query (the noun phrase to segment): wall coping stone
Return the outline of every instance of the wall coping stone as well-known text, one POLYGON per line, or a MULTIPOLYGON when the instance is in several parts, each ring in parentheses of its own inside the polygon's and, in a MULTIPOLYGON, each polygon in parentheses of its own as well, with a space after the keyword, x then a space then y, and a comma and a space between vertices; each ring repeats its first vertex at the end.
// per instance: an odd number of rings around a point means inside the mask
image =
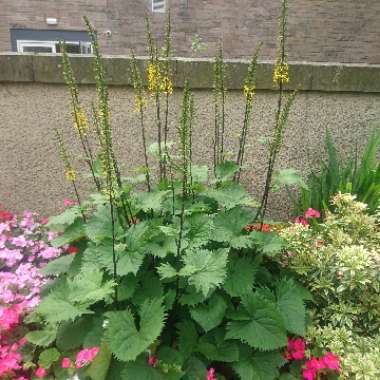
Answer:
MULTIPOLYGON (((308 62, 289 62, 290 82, 286 89, 291 90, 297 88, 301 91, 341 92, 380 93, 380 65, 330 63, 308 62)), ((36 83, 59 84, 64 83, 62 73, 62 59, 60 54, 7 53, 0 53, 0 82, 36 83)), ((213 75, 213 59, 175 58, 171 58, 171 65, 174 76, 174 87, 183 88, 184 80, 188 78, 193 89, 212 89, 213 75)), ((107 81, 110 85, 121 86, 131 86, 130 70, 131 56, 115 56, 105 55, 104 60, 107 76, 107 81)), ((249 60, 235 59, 228 59, 226 62, 227 88, 233 90, 241 89, 246 73, 249 60)), ((72 66, 76 77, 79 84, 94 84, 92 64, 93 55, 71 55, 72 66)), ((257 69, 257 90, 274 90, 272 81, 273 61, 259 61, 257 69)), ((148 62, 148 57, 137 57, 138 65, 144 70, 148 62)))

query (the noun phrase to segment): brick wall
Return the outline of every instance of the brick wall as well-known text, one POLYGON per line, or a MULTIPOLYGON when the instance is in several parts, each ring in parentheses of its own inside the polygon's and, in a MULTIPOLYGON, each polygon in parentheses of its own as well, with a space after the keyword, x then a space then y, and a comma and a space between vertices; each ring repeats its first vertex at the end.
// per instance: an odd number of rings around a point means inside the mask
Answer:
MULTIPOLYGON (((380 63, 380 1, 367 0, 289 0, 289 56, 291 60, 331 62, 380 63)), ((144 16, 146 12, 151 15, 154 29, 160 39, 164 33, 165 14, 150 14, 150 0, 0 0, 0 51, 10 50, 10 27, 18 27, 46 29, 45 17, 57 17, 59 21, 58 29, 83 30, 82 16, 87 15, 96 26, 104 54, 128 54, 132 46, 138 54, 145 54, 145 33, 144 16), (112 37, 106 37, 105 30, 112 30, 112 37)), ((227 56, 231 58, 248 57, 259 42, 263 43, 262 58, 274 58, 276 51, 277 20, 280 0, 170 0, 173 17, 173 44, 177 56, 191 56, 190 48, 193 37, 197 34, 207 43, 207 48, 201 55, 212 56, 219 41, 222 40, 227 56)))

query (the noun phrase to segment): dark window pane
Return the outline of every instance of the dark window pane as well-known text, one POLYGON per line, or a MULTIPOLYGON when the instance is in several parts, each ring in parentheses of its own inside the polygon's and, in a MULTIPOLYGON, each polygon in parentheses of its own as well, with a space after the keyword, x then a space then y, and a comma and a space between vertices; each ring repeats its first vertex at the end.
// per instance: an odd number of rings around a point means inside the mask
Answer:
MULTIPOLYGON (((79 54, 81 53, 79 44, 75 44, 65 43, 67 53, 74 54, 79 54)), ((56 44, 56 52, 59 53, 61 52, 60 45, 58 44, 56 44)))
POLYGON ((52 53, 52 47, 44 46, 24 46, 23 48, 23 52, 27 52, 42 53, 52 53))

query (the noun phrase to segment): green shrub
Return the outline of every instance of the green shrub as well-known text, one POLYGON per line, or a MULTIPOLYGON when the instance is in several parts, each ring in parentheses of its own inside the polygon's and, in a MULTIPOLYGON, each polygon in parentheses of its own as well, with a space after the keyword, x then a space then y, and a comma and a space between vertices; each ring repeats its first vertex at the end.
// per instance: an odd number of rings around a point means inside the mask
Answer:
POLYGON ((327 129, 326 134, 326 149, 328 156, 327 162, 322 162, 319 171, 312 170, 306 181, 307 187, 301 187, 299 200, 295 200, 293 196, 289 193, 293 201, 297 214, 301 214, 309 208, 319 210, 324 214, 326 210, 332 209, 329 203, 330 198, 340 191, 344 193, 348 192, 356 195, 358 200, 366 203, 370 213, 374 213, 379 205, 380 195, 380 161, 376 158, 380 142, 380 129, 376 128, 370 136, 366 147, 360 160, 357 154, 352 158, 346 161, 339 157, 338 153, 331 135, 327 129))
POLYGON ((378 217, 368 215, 366 204, 356 201, 353 195, 340 193, 333 197, 331 203, 333 211, 327 211, 325 222, 314 226, 295 224, 282 231, 281 235, 287 242, 286 253, 282 260, 282 264, 297 274, 299 279, 311 292, 314 298, 313 320, 315 327, 309 329, 307 336, 313 343, 316 350, 330 350, 342 356, 343 379, 373 379, 377 377, 372 374, 379 375, 379 353, 378 344, 380 337, 380 234, 378 217))

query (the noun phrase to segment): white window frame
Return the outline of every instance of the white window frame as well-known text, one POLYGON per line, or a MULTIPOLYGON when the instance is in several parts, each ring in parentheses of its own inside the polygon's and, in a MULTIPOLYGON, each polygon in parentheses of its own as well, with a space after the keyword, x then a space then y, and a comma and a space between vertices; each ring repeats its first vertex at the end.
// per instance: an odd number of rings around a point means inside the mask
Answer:
POLYGON ((166 9, 166 0, 151 0, 151 9, 153 13, 165 13, 166 9), (161 6, 161 2, 163 4, 162 8, 156 8, 157 6, 158 5, 154 3, 159 3, 161 6))
POLYGON ((56 42, 54 41, 46 41, 26 40, 17 40, 17 51, 23 54, 25 46, 26 47, 34 47, 39 46, 44 47, 48 47, 52 49, 51 53, 56 53, 56 42))
MULTIPOLYGON (((28 40, 17 40, 17 52, 22 53, 24 53, 24 47, 34 47, 36 46, 47 47, 51 48, 51 52, 52 54, 56 54, 56 46, 61 41, 50 41, 28 40)), ((66 41, 66 44, 75 45, 86 44, 90 49, 90 53, 92 53, 92 46, 90 42, 88 41, 66 41)), ((84 53, 79 53, 82 54, 84 53)))

